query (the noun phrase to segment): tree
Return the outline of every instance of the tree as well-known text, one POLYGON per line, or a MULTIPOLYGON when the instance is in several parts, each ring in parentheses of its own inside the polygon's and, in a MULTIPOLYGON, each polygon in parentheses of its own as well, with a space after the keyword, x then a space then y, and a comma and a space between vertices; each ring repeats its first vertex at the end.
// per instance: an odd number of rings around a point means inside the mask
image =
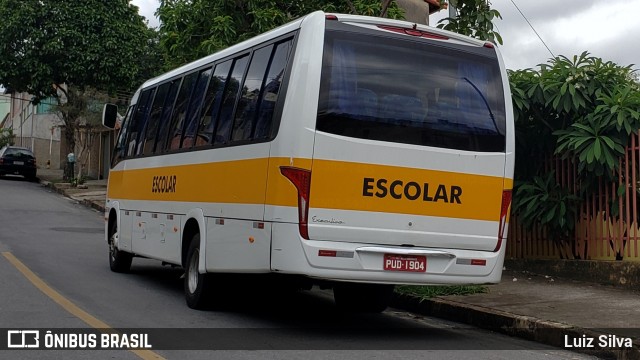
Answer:
POLYGON ((90 87, 79 88, 71 86, 67 88, 65 93, 69 95, 68 100, 54 106, 53 109, 62 119, 76 119, 74 122, 74 136, 75 142, 73 150, 76 156, 76 163, 78 166, 77 178, 83 177, 83 167, 87 159, 89 149, 97 134, 93 130, 101 125, 101 118, 103 107, 105 103, 113 103, 117 101, 105 93, 90 87))
POLYGON ((160 45, 160 34, 157 28, 145 28, 145 36, 144 36, 146 43, 143 49, 141 57, 136 61, 139 68, 134 78, 133 85, 136 87, 148 80, 159 75, 163 72, 163 63, 164 65, 163 51, 160 45))
MULTIPOLYGON (((128 90, 137 85, 138 75, 146 66, 139 61, 147 53, 149 33, 145 21, 138 13, 138 9, 126 0, 103 1, 99 0, 0 0, 0 12, 3 16, 0 31, 0 83, 13 91, 31 93, 35 98, 35 103, 48 97, 54 97, 60 106, 74 101, 75 92, 67 89, 91 87, 111 93, 123 89, 128 90)), ((70 112, 61 112, 66 128, 66 139, 70 150, 75 148, 75 134, 79 119, 70 112)))
MULTIPOLYGON (((513 209, 520 213, 525 224, 544 223, 560 247, 575 249, 570 233, 573 229, 568 219, 574 217, 581 202, 577 200, 593 193, 600 181, 611 183, 617 176, 618 167, 630 134, 640 129, 640 87, 631 66, 621 66, 584 53, 571 57, 559 56, 540 66, 539 70, 528 69, 509 72, 516 125, 516 190, 513 209), (578 198, 572 196, 558 184, 543 165, 552 154, 576 162, 579 187, 578 198)), ((572 253, 573 258, 584 258, 587 249, 584 254, 572 253)), ((623 187, 618 187, 619 195, 627 190, 623 187)), ((618 206, 611 206, 611 213, 616 213, 618 206)))
POLYGON ((205 0, 161 0, 156 14, 160 19, 160 43, 165 52, 166 69, 171 69, 242 41, 286 23, 294 19, 319 9, 329 12, 350 13, 373 16, 385 15, 390 18, 402 18, 403 14, 395 2, 387 0, 335 0, 305 1, 297 0, 281 2, 261 0, 211 1, 205 0))
POLYGON ((501 18, 500 13, 496 10, 491 8, 491 3, 487 0, 450 0, 450 5, 454 7, 456 14, 454 18, 448 17, 439 21, 438 27, 465 35, 500 44, 504 43, 499 33, 495 31, 492 21, 496 18, 501 18))
POLYGON ((1 129, 0 130, 0 149, 8 145, 13 145, 14 143, 14 138, 13 129, 11 128, 3 128, 1 129))

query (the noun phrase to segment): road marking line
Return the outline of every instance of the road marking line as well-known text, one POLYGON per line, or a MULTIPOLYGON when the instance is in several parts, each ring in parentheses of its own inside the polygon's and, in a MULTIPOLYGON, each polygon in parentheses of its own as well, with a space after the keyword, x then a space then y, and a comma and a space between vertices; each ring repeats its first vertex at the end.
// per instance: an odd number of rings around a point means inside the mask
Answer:
MULTIPOLYGON (((46 283, 10 252, 2 252, 2 255, 16 268, 37 288, 59 305, 70 313, 86 323, 90 326, 104 333, 116 333, 115 329, 104 322, 83 310, 51 287, 46 283)), ((148 350, 128 350, 145 360, 149 360, 153 359, 160 360, 165 359, 155 352, 148 350)))

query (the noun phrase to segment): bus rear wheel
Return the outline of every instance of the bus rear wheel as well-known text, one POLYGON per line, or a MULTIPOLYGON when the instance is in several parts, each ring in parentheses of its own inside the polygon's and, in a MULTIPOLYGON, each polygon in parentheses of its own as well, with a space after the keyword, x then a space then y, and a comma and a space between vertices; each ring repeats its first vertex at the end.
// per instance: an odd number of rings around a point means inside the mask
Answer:
POLYGON ((372 284, 350 283, 337 283, 333 288, 335 304, 341 310, 350 312, 373 313, 378 313, 384 311, 388 306, 392 298, 394 287, 393 285, 372 284))
POLYGON ((200 274, 198 270, 199 266, 200 250, 200 234, 195 234, 191 240, 187 254, 185 266, 184 288, 187 305, 191 308, 196 309, 205 309, 209 304, 211 295, 210 294, 210 276, 207 274, 200 274))
POLYGON ((114 222, 110 232, 108 245, 109 247, 109 262, 110 268, 113 272, 124 273, 129 271, 131 266, 133 255, 127 252, 122 251, 118 249, 119 235, 116 222, 114 222))

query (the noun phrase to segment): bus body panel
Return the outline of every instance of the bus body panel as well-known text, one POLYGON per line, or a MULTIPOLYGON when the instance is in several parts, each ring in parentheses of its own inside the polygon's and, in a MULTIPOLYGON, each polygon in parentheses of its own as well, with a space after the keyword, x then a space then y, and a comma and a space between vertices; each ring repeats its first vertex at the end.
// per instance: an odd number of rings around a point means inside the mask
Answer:
POLYGON ((290 80, 284 100, 284 106, 277 135, 271 144, 267 190, 267 206, 265 210, 265 221, 298 222, 298 216, 296 206, 296 192, 289 181, 280 172, 281 166, 287 166, 311 170, 311 161, 313 157, 315 133, 316 113, 320 83, 321 65, 318 60, 322 58, 322 40, 324 36, 324 23, 325 19, 323 14, 315 13, 304 18, 301 24, 291 66, 290 79, 304 79, 304 81, 298 81, 290 80), (294 207, 289 209, 271 205, 288 205, 294 207))
POLYGON ((271 246, 270 238, 271 234, 271 224, 260 221, 252 221, 233 219, 208 217, 207 222, 207 233, 210 234, 207 242, 206 257, 206 272, 225 272, 252 273, 269 272, 271 268, 270 258, 271 246))
POLYGON ((312 173, 309 215, 309 235, 312 240, 338 240, 394 245, 472 249, 490 251, 496 248, 502 194, 505 157, 503 153, 481 155, 462 151, 442 151, 438 149, 379 142, 359 141, 317 132, 312 173), (398 159, 395 166, 384 160, 398 159))
POLYGON ((366 243, 360 243, 306 240, 301 238, 296 224, 273 223, 273 242, 272 265, 274 271, 289 274, 301 274, 325 280, 398 284, 450 284, 495 283, 500 281, 505 253, 502 251, 494 252, 451 249, 446 251, 385 246, 376 247, 366 243), (427 257, 426 272, 408 272, 386 271, 383 268, 385 253, 407 254, 411 251, 427 257), (321 251, 337 251, 337 256, 321 256, 321 251), (484 265, 473 265, 473 261, 484 261, 484 265))
POLYGON ((132 250, 136 254, 162 260, 170 263, 179 264, 181 260, 180 257, 180 221, 182 217, 178 215, 173 215, 161 214, 144 211, 130 211, 134 214, 133 219, 132 236, 132 250))

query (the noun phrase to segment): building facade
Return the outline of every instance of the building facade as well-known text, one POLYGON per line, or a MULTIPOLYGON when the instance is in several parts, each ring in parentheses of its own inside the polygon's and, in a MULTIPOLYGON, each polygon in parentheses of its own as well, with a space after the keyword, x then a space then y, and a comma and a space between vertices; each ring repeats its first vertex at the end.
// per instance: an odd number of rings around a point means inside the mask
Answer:
POLYGON ((59 169, 62 165, 63 154, 60 153, 61 143, 61 128, 63 123, 59 117, 52 111, 53 105, 52 99, 46 99, 35 106, 32 102, 32 97, 26 93, 11 93, 3 95, 10 105, 8 112, 2 124, 2 128, 12 128, 14 136, 14 145, 31 149, 36 157, 38 168, 46 168, 59 169))
POLYGON ((441 9, 439 0, 396 0, 397 5, 404 10, 405 14, 405 20, 416 23, 421 24, 429 25, 429 15, 438 11, 441 9))
MULTIPOLYGON (((9 93, 0 95, 0 128, 12 129, 14 137, 14 145, 28 148, 32 150, 36 158, 38 168, 64 169, 67 162, 68 148, 65 134, 67 130, 61 117, 56 111, 57 100, 53 98, 44 99, 39 104, 33 104, 31 95, 24 93, 9 93)), ((95 179, 107 178, 110 166, 110 158, 115 142, 116 132, 98 125, 86 126, 81 118, 75 133, 76 146, 73 151, 76 157, 75 172, 76 176, 79 172, 84 176, 95 179)), ((102 110, 102 104, 91 104, 97 106, 102 110)))

